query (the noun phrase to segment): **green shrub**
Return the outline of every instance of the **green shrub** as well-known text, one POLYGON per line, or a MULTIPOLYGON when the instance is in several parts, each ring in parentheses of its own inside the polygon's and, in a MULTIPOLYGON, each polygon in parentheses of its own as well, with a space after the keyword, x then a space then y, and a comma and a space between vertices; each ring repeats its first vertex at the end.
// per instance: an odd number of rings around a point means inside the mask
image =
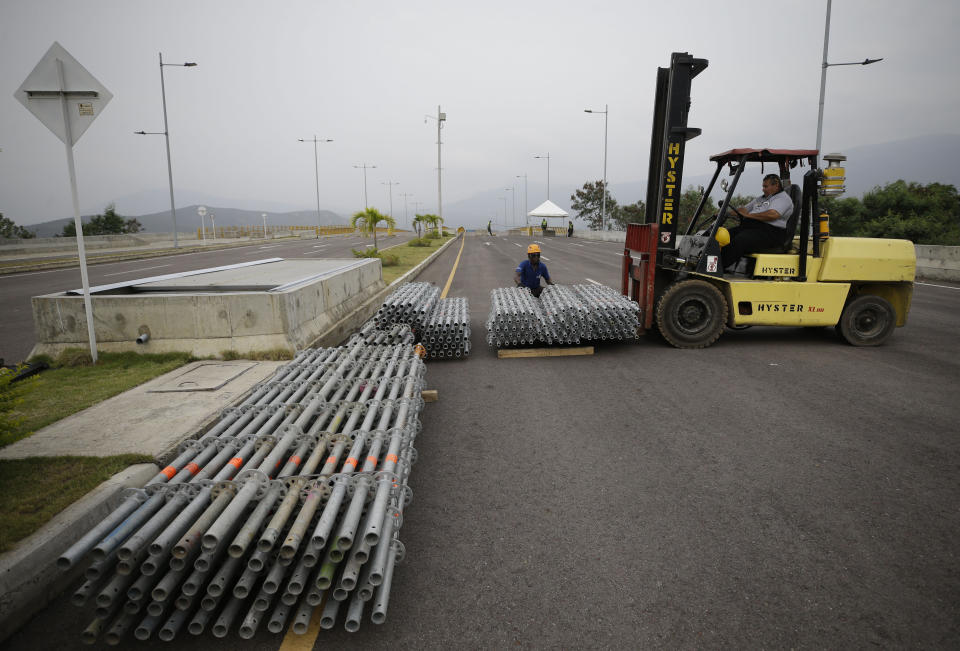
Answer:
POLYGON ((221 351, 221 357, 224 361, 241 360, 268 361, 280 361, 293 359, 293 353, 289 350, 282 348, 275 348, 266 350, 241 353, 235 350, 227 350, 221 351))
POLYGON ((371 247, 364 250, 351 249, 354 257, 359 258, 377 258, 381 257, 378 249, 374 247, 371 247))
POLYGON ((424 238, 414 238, 407 243, 408 246, 413 247, 430 247, 432 244, 428 239, 424 238))
POLYGON ((56 366, 61 367, 72 367, 89 366, 93 364, 92 357, 89 350, 81 348, 67 348, 60 353, 56 360, 56 366))
POLYGON ((395 266, 399 264, 399 256, 395 254, 389 253, 382 253, 380 256, 381 262, 383 267, 395 266))

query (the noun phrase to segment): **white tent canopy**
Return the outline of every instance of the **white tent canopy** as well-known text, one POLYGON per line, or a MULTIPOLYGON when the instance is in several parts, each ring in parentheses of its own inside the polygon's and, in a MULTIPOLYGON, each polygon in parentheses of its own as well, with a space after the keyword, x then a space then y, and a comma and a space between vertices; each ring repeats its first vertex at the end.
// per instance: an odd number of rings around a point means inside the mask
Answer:
POLYGON ((527 212, 528 216, 540 218, 564 218, 569 216, 569 214, 558 206, 549 200, 547 200, 531 211, 527 212))

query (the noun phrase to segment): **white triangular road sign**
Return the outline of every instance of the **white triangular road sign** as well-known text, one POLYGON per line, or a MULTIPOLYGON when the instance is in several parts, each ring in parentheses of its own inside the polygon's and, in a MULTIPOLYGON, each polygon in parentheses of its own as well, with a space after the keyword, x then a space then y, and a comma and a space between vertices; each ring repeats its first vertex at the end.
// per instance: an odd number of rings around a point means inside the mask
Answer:
POLYGON ((50 48, 13 96, 17 99, 63 142, 71 146, 75 144, 112 98, 112 94, 58 43, 54 42, 50 48), (71 137, 68 141, 64 120, 62 103, 65 97, 71 137), (57 68, 62 68, 62 86, 60 72, 57 68))

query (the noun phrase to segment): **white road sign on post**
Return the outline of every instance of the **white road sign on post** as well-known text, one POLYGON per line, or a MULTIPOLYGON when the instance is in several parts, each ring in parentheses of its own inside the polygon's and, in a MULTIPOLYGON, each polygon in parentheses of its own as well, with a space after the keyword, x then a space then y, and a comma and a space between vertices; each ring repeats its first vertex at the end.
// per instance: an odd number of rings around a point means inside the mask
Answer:
POLYGON ((65 144, 84 297, 85 313, 92 360, 96 363, 98 359, 91 302, 73 153, 73 146, 112 98, 112 94, 58 43, 54 43, 13 96, 17 99, 65 144))

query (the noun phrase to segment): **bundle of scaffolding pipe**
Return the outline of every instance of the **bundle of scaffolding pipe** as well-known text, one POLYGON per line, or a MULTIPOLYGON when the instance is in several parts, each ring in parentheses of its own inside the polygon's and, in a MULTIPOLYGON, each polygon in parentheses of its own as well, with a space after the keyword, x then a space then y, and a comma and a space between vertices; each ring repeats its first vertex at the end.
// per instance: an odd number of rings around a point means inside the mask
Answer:
MULTIPOLYGON (((386 620, 393 570, 405 552, 399 536, 403 510, 412 496, 407 481, 417 453, 413 445, 419 431, 424 364, 409 343, 367 345, 362 336, 343 348, 306 350, 260 385, 241 405, 223 410, 220 420, 202 437, 184 444, 176 458, 141 490, 130 490, 118 508, 61 555, 57 565, 65 569, 91 561, 72 600, 77 606, 95 605, 95 618, 80 637, 85 643, 131 644, 131 638, 171 640, 184 634, 251 637, 260 629, 305 633, 317 607, 327 604, 316 616, 329 628, 340 618, 347 630, 356 631, 365 619, 378 624, 386 620)), ((409 328, 394 334, 408 338, 409 328)))
POLYGON ((458 358, 469 355, 471 347, 470 336, 469 304, 467 298, 448 298, 437 301, 433 310, 424 323, 420 341, 430 358, 458 358))
POLYGON ((383 330, 399 323, 408 324, 415 332, 419 332, 440 297, 440 290, 434 284, 423 282, 414 282, 403 285, 389 295, 373 318, 376 328, 383 330))
POLYGON ((491 310, 486 324, 488 345, 499 347, 539 344, 575 344, 585 341, 635 339, 639 325, 639 305, 611 288, 600 285, 549 285, 543 289, 538 300, 527 288, 499 288, 491 291, 491 310))

